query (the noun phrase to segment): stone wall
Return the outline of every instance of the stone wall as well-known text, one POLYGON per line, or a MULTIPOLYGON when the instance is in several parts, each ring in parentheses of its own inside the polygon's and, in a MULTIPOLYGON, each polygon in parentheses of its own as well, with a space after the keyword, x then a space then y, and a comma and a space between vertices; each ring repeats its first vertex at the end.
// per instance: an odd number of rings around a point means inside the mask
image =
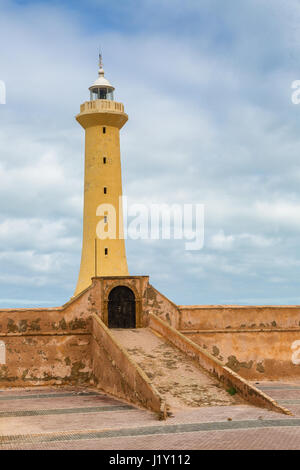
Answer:
POLYGON ((177 305, 172 302, 166 297, 154 288, 152 285, 148 284, 147 288, 146 293, 143 300, 144 303, 143 307, 144 315, 144 324, 146 327, 149 323, 149 314, 151 313, 157 316, 168 323, 171 327, 178 328, 180 323, 180 313, 177 305))
POLYGON ((0 341, 5 350, 5 361, 0 362, 0 387, 17 386, 55 384, 59 385, 69 383, 85 383, 89 381, 92 375, 91 362, 91 313, 96 310, 92 291, 87 291, 74 300, 63 307, 40 309, 0 309, 0 341))
POLYGON ((108 299, 110 290, 117 285, 126 285, 133 290, 136 299, 137 327, 149 326, 149 317, 151 313, 165 321, 172 327, 180 330, 192 340, 233 370, 248 379, 259 380, 300 377, 300 306, 177 306, 151 285, 147 276, 129 276, 125 277, 94 278, 90 287, 61 307, 41 309, 0 309, 0 386, 16 386, 48 384, 87 383, 92 379, 92 363, 93 349, 91 316, 95 313, 107 324, 108 299))
POLYGON ((183 330, 206 330, 229 329, 245 329, 252 328, 256 329, 267 328, 300 328, 300 306, 213 306, 178 306, 181 318, 179 328, 183 330))
POLYGON ((300 358, 300 346, 296 345, 300 338, 300 306, 179 306, 180 316, 180 330, 190 339, 195 342, 210 353, 224 364, 245 378, 253 380, 269 380, 299 378, 300 370, 300 361, 298 357, 298 350, 300 358))
POLYGON ((210 332, 186 333, 186 337, 195 342, 219 360, 225 365, 241 375, 245 378, 255 380, 275 380, 287 378, 299 378, 300 372, 299 357, 300 359, 300 344, 294 343, 300 340, 300 330, 273 330, 235 331, 219 332, 221 331, 210 332))
MULTIPOLYGON (((149 284, 149 278, 144 275, 123 277, 98 277, 92 279, 92 285, 79 295, 71 300, 61 307, 55 308, 5 309, 0 309, 0 387, 13 386, 26 386, 51 384, 86 383, 93 380, 93 359, 95 351, 95 339, 92 335, 92 315, 97 314, 107 325, 108 299, 109 293, 115 286, 124 285, 132 289, 135 295, 136 303, 137 327, 147 326, 149 322, 149 312, 154 312, 173 325, 178 327, 179 315, 177 307, 149 284)), ((101 377, 98 367, 97 376, 101 377)))

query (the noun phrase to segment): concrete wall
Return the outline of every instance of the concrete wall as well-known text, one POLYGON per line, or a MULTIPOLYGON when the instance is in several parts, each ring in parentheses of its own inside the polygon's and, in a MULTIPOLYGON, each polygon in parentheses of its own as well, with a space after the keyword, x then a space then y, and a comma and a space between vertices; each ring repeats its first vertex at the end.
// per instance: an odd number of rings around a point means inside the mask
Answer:
POLYGON ((130 358, 127 353, 115 340, 101 319, 103 306, 107 306, 108 293, 116 285, 127 285, 134 290, 137 301, 142 307, 148 284, 148 277, 131 277, 127 278, 108 278, 104 280, 100 278, 94 278, 90 287, 78 296, 72 299, 62 307, 43 309, 0 309, 0 387, 44 385, 84 384, 95 383, 107 392, 146 407, 158 413, 161 418, 166 418, 167 407, 165 402, 152 384, 150 380, 130 358))
POLYGON ((117 285, 126 285, 133 290, 136 300, 137 326, 142 327, 147 325, 149 320, 149 311, 153 310, 173 324, 178 324, 179 313, 177 307, 148 284, 150 279, 146 276, 93 278, 91 286, 79 295, 68 302, 62 307, 54 308, 22 309, 0 309, 0 340, 1 344, 0 367, 0 386, 14 386, 77 383, 89 382, 92 378, 92 358, 96 347, 92 339, 92 315, 97 314, 107 324, 108 293, 117 285))
POLYGON ((225 365, 237 372, 245 378, 255 380, 299 378, 300 370, 298 355, 299 347, 296 342, 300 340, 300 306, 179 306, 180 316, 180 329, 187 337, 198 344, 217 358, 225 365))
POLYGON ((175 328, 179 328, 180 324, 180 313, 178 308, 176 304, 175 304, 162 294, 158 291, 150 284, 148 284, 145 297, 144 295, 143 303, 144 323, 146 327, 149 323, 149 315, 152 313, 165 321, 170 325, 175 328))
POLYGON ((295 328, 300 327, 300 306, 178 306, 181 316, 180 329, 185 330, 212 330, 221 329, 278 328, 295 328))
POLYGON ((0 387, 15 386, 75 383, 85 383, 89 381, 92 375, 91 362, 91 313, 96 309, 92 291, 88 291, 64 307, 43 309, 0 309, 0 340, 5 349, 5 363, 0 360, 0 387))
POLYGON ((197 343, 203 348, 217 358, 224 364, 247 379, 258 380, 277 379, 299 377, 300 371, 298 352, 300 348, 295 342, 300 340, 300 330, 293 331, 279 330, 249 331, 219 332, 210 332, 186 333, 186 337, 197 343))
POLYGON ((151 285, 147 276, 130 276, 126 277, 94 278, 90 287, 78 296, 59 308, 33 309, 0 309, 0 340, 1 344, 0 365, 0 386, 34 385, 52 383, 58 384, 88 382, 92 377, 92 365, 91 360, 93 348, 91 333, 91 316, 95 313, 107 323, 108 296, 111 289, 117 285, 126 285, 133 290, 136 298, 137 326, 142 327, 149 325, 149 315, 153 313, 173 327, 180 330, 190 338, 230 368, 246 378, 256 380, 280 379, 299 377, 300 371, 300 333, 300 306, 177 306, 151 285))

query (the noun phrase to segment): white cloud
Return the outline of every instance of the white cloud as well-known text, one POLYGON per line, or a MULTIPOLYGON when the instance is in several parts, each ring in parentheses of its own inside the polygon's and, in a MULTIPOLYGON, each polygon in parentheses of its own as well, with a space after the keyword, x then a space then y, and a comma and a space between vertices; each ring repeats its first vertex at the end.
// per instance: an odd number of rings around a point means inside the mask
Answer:
POLYGON ((210 242, 210 246, 214 249, 219 249, 223 250, 230 249, 234 246, 235 237, 232 235, 228 235, 226 236, 223 231, 221 231, 216 234, 212 236, 210 242))
POLYGON ((282 225, 287 226, 291 229, 295 228, 298 229, 300 228, 300 202, 284 201, 276 201, 272 202, 266 201, 259 201, 255 204, 255 208, 258 216, 277 224, 278 226, 282 225))
POLYGON ((265 248, 273 246, 276 244, 280 243, 280 240, 275 238, 269 238, 265 236, 246 233, 225 235, 223 230, 220 231, 212 235, 210 239, 208 244, 210 248, 218 250, 229 250, 236 249, 240 247, 248 248, 253 247, 261 248, 265 248))

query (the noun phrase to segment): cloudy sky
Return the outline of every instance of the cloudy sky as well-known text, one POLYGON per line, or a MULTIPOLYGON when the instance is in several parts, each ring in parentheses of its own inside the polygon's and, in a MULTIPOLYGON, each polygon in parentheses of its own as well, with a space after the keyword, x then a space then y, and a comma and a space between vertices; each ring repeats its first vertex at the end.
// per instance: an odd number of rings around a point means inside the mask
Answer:
POLYGON ((291 102, 291 83, 300 78, 300 2, 296 0, 185 0, 112 0, 34 1, 0 0, 0 80, 6 81, 7 103, 0 108, 0 307, 59 306, 72 296, 78 276, 81 250, 84 133, 73 117, 79 112, 79 105, 88 98, 88 88, 97 76, 97 54, 101 46, 107 76, 116 88, 115 99, 124 103, 129 119, 121 134, 124 195, 132 202, 159 203, 201 203, 205 205, 205 244, 201 251, 186 251, 184 241, 126 241, 130 274, 149 274, 153 285, 178 304, 300 304, 300 106, 291 102))

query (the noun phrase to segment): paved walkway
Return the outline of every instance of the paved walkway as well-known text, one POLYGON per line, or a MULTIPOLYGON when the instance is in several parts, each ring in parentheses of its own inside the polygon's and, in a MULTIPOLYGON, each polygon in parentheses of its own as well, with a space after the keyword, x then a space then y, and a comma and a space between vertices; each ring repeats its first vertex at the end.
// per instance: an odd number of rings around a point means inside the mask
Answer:
POLYGON ((283 415, 243 404, 224 406, 206 406, 195 408, 190 407, 177 411, 175 416, 165 421, 158 421, 156 416, 152 413, 106 395, 94 389, 70 388, 43 388, 0 390, 0 449, 111 449, 162 449, 300 449, 300 384, 262 383, 257 385, 289 408, 296 414, 292 417, 283 415))
POLYGON ((263 391, 274 399, 280 404, 292 411, 292 413, 300 418, 300 380, 296 381, 284 382, 253 382, 254 385, 263 391))

